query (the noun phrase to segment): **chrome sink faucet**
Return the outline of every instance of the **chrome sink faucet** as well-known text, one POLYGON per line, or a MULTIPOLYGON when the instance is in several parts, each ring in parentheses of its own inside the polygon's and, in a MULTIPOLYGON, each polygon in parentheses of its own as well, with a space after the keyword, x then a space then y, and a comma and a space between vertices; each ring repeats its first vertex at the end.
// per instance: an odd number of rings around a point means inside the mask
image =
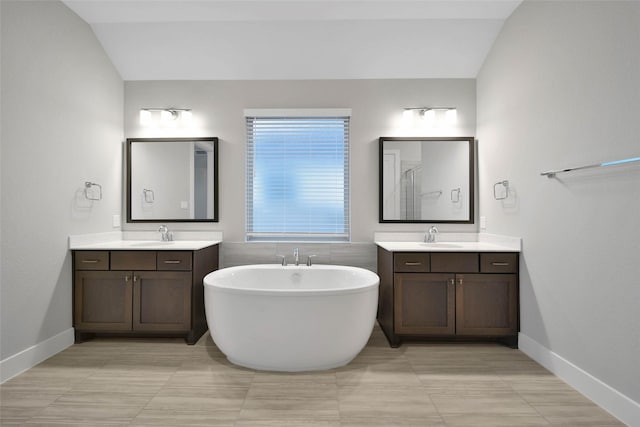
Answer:
POLYGON ((425 235, 425 237, 424 241, 427 243, 432 243, 436 242, 436 236, 438 232, 437 228, 435 226, 431 226, 428 231, 425 235))
POLYGON ((173 239, 173 233, 169 231, 168 227, 165 225, 161 225, 158 230, 161 234, 161 240, 164 241, 172 241, 173 239))
POLYGON ((293 251, 295 262, 295 266, 298 266, 299 264, 299 248, 294 248, 293 251))

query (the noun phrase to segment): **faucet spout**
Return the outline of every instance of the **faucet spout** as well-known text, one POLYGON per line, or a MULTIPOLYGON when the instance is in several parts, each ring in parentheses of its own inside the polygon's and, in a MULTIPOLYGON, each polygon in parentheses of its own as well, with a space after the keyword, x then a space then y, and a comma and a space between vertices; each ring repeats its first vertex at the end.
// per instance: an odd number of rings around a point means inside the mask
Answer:
POLYGON ((298 266, 299 264, 299 248, 294 248, 293 252, 295 261, 295 266, 298 266))
POLYGON ((425 235, 425 242, 428 243, 432 243, 436 242, 436 236, 438 232, 438 230, 435 226, 431 226, 428 231, 425 235))
POLYGON ((172 241, 173 239, 172 233, 171 233, 166 225, 161 225, 158 230, 161 234, 161 241, 172 241))

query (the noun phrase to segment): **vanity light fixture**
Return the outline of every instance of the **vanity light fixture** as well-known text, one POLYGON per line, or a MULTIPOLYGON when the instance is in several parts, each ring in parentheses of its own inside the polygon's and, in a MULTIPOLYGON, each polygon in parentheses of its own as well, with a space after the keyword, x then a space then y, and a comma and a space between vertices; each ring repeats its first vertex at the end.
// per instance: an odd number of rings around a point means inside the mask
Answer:
POLYGON ((457 109, 454 107, 411 107, 407 108, 404 108, 403 115, 403 120, 406 122, 412 122, 416 112, 417 112, 419 116, 427 126, 433 126, 437 124, 441 121, 443 121, 447 124, 454 124, 457 120, 457 109))
POLYGON ((159 113, 160 117, 160 122, 163 124, 169 124, 174 123, 179 120, 184 123, 190 123, 192 116, 192 112, 190 109, 170 108, 144 108, 140 110, 140 125, 150 125, 154 123, 153 117, 153 113, 159 113))

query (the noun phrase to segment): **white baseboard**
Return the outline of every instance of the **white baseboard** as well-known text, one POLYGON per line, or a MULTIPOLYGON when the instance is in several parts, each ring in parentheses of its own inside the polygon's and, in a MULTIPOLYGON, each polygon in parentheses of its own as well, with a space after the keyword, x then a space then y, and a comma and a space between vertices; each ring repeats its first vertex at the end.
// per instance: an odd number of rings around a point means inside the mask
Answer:
POLYGON ((521 351, 540 364, 594 402, 624 423, 630 426, 640 426, 640 403, 636 402, 567 360, 548 349, 524 334, 519 333, 518 346, 521 351))
POLYGON ((50 357, 71 346, 74 342, 74 329, 71 328, 58 334, 20 352, 0 361, 0 384, 29 369, 50 357))

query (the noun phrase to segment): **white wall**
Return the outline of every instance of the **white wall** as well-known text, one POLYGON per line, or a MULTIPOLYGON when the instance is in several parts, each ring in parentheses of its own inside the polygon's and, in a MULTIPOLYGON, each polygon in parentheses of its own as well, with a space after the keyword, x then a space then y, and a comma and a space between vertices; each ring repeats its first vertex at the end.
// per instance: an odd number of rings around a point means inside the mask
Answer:
MULTIPOLYGON (((318 262, 346 263, 375 268, 375 249, 372 243, 374 231, 409 230, 425 231, 426 225, 378 224, 378 137, 383 136, 431 135, 426 131, 402 129, 402 109, 406 107, 451 105, 458 107, 458 124, 444 131, 448 136, 475 136, 475 81, 471 79, 434 79, 408 80, 301 80, 277 81, 125 81, 125 136, 130 137, 175 136, 216 136, 220 138, 219 184, 220 220, 219 224, 176 224, 171 228, 224 230, 223 265, 257 262, 274 262, 276 252, 290 254, 289 246, 244 243, 245 209, 245 125, 243 113, 244 108, 351 108, 351 219, 352 245, 344 245, 307 248, 300 244, 301 253, 319 253, 318 262), (193 108, 193 127, 168 129, 146 128, 140 125, 138 113, 141 108, 159 108, 164 107, 193 108), (345 251, 352 251, 356 259, 348 260, 345 251)), ((443 225, 441 231, 476 231, 475 225, 443 225)), ((128 224, 127 229, 145 228, 152 229, 150 225, 128 224)))
POLYGON ((450 130, 450 134, 460 136, 473 135, 475 131, 475 82, 469 79, 433 80, 349 80, 301 81, 162 81, 145 82, 131 81, 125 83, 125 133, 127 137, 168 136, 218 136, 220 140, 220 222, 217 227, 224 230, 226 241, 244 241, 245 125, 243 113, 244 108, 322 108, 345 107, 352 109, 351 132, 351 186, 358 190, 352 192, 352 218, 358 218, 352 226, 352 241, 372 241, 373 230, 380 227, 378 221, 378 137, 398 135, 401 130, 401 108, 411 105, 457 105, 459 112, 458 125, 450 130), (164 107, 169 106, 192 108, 194 127, 178 129, 148 129, 139 124, 138 111, 145 106, 164 107))
POLYGON ((123 115, 123 83, 89 27, 59 1, 2 1, 1 5, 1 66, 2 116, 1 143, 1 251, 2 255, 1 290, 1 340, 2 380, 16 372, 9 372, 18 354, 62 335, 68 339, 72 324, 71 261, 67 240, 69 235, 112 230, 112 215, 121 213, 123 115), (98 182, 103 188, 103 200, 89 203, 81 197, 84 181, 98 182))
POLYGON ((487 232, 520 236, 523 240, 521 272, 521 332, 524 337, 635 401, 640 403, 640 313, 640 166, 634 165, 563 174, 552 180, 539 175, 543 171, 625 158, 640 155, 640 2, 547 2, 525 1, 507 21, 477 79, 478 115, 480 214, 487 217, 487 232), (507 178, 516 194, 503 202, 493 200, 493 184, 507 178))

